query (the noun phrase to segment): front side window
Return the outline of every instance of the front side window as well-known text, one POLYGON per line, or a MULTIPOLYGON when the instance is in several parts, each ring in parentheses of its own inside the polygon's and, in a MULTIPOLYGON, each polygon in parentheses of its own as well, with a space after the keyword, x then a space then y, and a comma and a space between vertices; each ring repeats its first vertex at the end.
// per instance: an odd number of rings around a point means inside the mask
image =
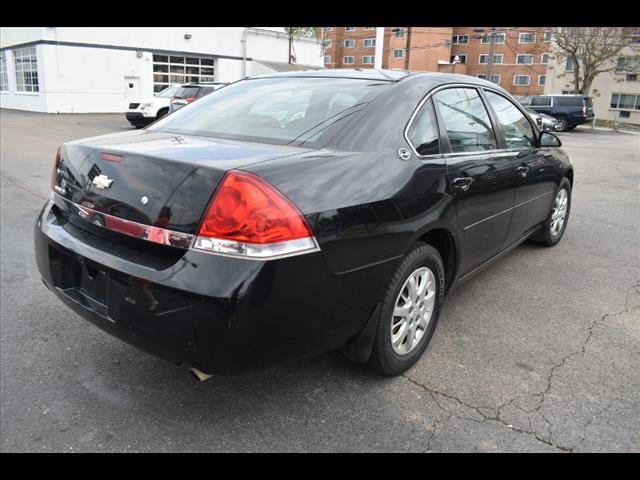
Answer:
POLYGON ((411 125, 407 135, 410 142, 418 154, 422 156, 427 155, 439 154, 439 140, 438 131, 432 104, 430 100, 427 100, 422 107, 414 119, 411 125))
POLYGON ((6 62, 5 51, 0 51, 0 91, 9 91, 8 82, 8 76, 6 62))
POLYGON ((354 79, 302 78, 263 78, 236 82, 180 109, 150 126, 151 130, 190 135, 197 135, 236 140, 284 144, 296 142, 305 143, 312 147, 335 127, 374 98, 382 91, 390 86, 390 82, 354 79))
POLYGON ((469 88, 451 88, 436 93, 433 97, 442 118, 448 137, 453 152, 472 152, 497 149, 497 143, 488 113, 477 90, 469 88))
POLYGON ((22 92, 39 92, 39 85, 37 67, 37 60, 36 47, 29 47, 25 48, 14 50, 14 57, 16 81, 16 90, 22 92))
POLYGON ((509 100, 503 96, 486 90, 485 93, 505 134, 506 148, 530 148, 536 146, 535 133, 533 128, 524 114, 509 100))

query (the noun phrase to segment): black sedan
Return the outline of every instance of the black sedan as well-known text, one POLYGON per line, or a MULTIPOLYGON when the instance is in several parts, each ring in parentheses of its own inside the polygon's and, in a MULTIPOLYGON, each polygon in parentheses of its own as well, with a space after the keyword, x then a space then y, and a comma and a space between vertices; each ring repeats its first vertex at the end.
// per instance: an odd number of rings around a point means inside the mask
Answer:
POLYGON ((36 220, 36 260, 45 284, 71 309, 109 333, 162 358, 184 362, 200 374, 236 372, 339 349, 356 362, 365 363, 384 375, 400 374, 416 362, 430 343, 446 293, 529 238, 550 247, 561 240, 568 221, 574 172, 570 161, 555 135, 540 131, 512 96, 493 83, 463 75, 366 70, 332 70, 269 75, 236 82, 139 131, 118 133, 65 143, 60 148, 53 168, 51 197, 36 220), (91 223, 96 204, 128 207, 100 213, 105 222, 91 223), (119 214, 135 210, 135 220, 119 214))

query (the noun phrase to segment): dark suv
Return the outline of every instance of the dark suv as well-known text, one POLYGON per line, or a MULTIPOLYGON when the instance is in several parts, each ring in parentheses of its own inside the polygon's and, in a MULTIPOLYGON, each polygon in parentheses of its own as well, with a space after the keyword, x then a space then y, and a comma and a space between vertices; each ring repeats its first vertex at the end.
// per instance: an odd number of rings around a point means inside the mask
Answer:
POLYGON ((200 98, 227 84, 225 83, 191 83, 182 85, 174 94, 172 99, 171 99, 169 112, 175 111, 187 104, 200 98))
POLYGON ((557 119, 556 130, 561 131, 571 130, 578 126, 592 121, 594 117, 592 98, 579 94, 559 94, 557 95, 548 95, 534 96, 530 98, 530 102, 528 106, 535 111, 552 116, 557 119))

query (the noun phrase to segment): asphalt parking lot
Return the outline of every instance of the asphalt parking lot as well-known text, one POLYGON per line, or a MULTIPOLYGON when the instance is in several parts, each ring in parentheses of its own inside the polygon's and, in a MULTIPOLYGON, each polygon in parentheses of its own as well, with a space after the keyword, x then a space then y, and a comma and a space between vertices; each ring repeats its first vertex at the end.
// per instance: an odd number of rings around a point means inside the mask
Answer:
POLYGON ((353 364, 336 352, 244 375, 215 377, 200 385, 185 368, 151 357, 107 335, 65 308, 41 283, 34 261, 32 240, 35 217, 48 197, 51 164, 58 145, 67 140, 130 129, 123 115, 50 115, 1 110, 1 125, 0 446, 2 451, 386 451, 427 452, 476 451, 491 452, 640 451, 640 135, 579 128, 560 136, 576 167, 571 217, 562 243, 548 250, 527 242, 448 296, 432 343, 420 362, 402 377, 380 378, 353 364))

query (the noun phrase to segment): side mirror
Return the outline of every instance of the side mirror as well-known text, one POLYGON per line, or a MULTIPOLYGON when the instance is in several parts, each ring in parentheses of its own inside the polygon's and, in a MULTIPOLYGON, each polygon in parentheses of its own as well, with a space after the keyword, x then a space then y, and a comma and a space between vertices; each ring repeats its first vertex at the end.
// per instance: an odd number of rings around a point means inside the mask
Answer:
POLYGON ((536 122, 538 126, 542 128, 543 126, 543 121, 541 117, 536 117, 536 122))
POLYGON ((559 138, 555 135, 549 132, 541 132, 540 139, 540 146, 545 147, 560 147, 562 144, 559 138))

